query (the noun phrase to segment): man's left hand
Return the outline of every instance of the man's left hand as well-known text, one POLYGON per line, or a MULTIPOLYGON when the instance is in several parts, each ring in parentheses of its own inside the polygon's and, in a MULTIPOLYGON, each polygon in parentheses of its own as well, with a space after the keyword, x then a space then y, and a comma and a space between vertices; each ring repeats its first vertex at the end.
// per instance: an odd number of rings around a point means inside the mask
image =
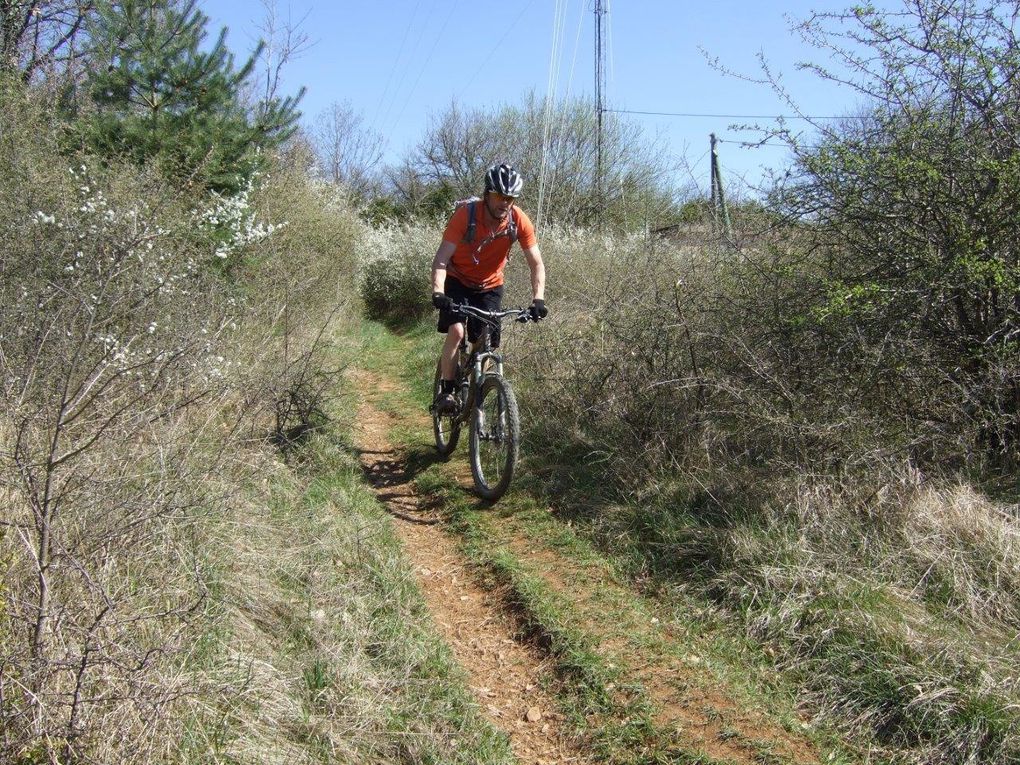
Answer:
POLYGON ((537 322, 545 318, 548 314, 548 309, 545 304, 545 301, 541 299, 535 299, 529 309, 529 313, 531 320, 537 322))

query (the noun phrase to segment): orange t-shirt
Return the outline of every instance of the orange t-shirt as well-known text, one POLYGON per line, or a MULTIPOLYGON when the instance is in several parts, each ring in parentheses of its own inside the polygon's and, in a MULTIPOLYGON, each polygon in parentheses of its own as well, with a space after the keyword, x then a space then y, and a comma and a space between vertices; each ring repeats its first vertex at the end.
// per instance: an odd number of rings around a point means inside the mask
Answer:
POLYGON ((442 239, 457 246, 448 264, 448 274, 467 286, 476 289, 492 289, 503 284, 505 267, 508 260, 512 242, 505 232, 509 227, 509 215, 513 216, 517 226, 517 238, 523 250, 532 247, 537 243, 534 226, 526 214, 515 206, 510 209, 507 219, 503 220, 498 227, 490 230, 484 220, 486 214, 483 201, 477 201, 475 213, 475 231, 473 243, 463 242, 467 230, 469 216, 467 203, 461 206, 451 216, 442 239))

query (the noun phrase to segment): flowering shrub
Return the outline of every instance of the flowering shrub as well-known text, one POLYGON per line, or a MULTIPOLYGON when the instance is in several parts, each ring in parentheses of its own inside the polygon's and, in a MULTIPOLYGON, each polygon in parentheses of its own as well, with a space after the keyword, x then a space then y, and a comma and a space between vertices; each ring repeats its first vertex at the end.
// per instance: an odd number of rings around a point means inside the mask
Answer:
POLYGON ((230 195, 211 193, 208 204, 194 213, 199 230, 209 236, 214 246, 214 257, 224 261, 235 259, 247 248, 264 240, 281 228, 287 225, 286 221, 276 223, 260 222, 252 200, 254 185, 262 180, 254 174, 236 194, 230 195))
POLYGON ((193 557, 186 528, 198 510, 213 510, 223 499, 210 485, 220 478, 232 428, 221 428, 222 421, 249 415, 229 406, 240 390, 239 320, 246 307, 204 263, 209 259, 196 243, 194 217, 176 190, 154 176, 132 170, 96 169, 87 160, 62 167, 14 113, 0 113, 0 201, 6 211, 0 222, 0 485, 5 506, 4 522, 23 531, 0 537, 0 558, 4 563, 0 664, 11 669, 0 674, 0 761, 18 761, 19 753, 56 741, 50 760, 126 761, 97 747, 132 747, 131 735, 152 736, 154 726, 175 723, 163 712, 181 692, 160 679, 177 670, 179 653, 194 637, 185 626, 204 598, 200 567, 177 564, 193 557), (116 727, 117 736, 96 735, 116 727))
POLYGON ((401 225, 387 224, 368 230, 361 243, 363 257, 358 280, 360 293, 369 317, 379 319, 416 318, 428 314, 432 309, 430 298, 430 277, 432 260, 442 234, 437 228, 424 225, 401 225))

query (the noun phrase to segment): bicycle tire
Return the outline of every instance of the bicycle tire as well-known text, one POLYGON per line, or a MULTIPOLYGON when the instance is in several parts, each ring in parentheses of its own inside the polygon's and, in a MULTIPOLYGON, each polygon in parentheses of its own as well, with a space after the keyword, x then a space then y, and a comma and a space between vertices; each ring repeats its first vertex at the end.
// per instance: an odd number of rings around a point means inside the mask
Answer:
MULTIPOLYGON (((458 444, 461 428, 461 419, 457 416, 441 415, 433 409, 432 413, 434 434, 437 451, 444 458, 449 458, 458 444)), ((441 367, 437 365, 434 381, 433 392, 433 402, 441 389, 441 367)))
POLYGON ((470 462, 476 491, 484 500, 495 501, 507 491, 514 474, 519 454, 520 438, 520 416, 515 396, 509 382, 499 375, 491 374, 485 377, 471 416, 469 432, 469 446, 470 462))

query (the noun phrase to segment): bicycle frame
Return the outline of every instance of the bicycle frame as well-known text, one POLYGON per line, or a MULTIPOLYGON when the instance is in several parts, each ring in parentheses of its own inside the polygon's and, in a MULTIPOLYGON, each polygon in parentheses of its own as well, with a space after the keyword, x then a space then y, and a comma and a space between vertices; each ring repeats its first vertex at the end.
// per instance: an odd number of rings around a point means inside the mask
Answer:
MULTIPOLYGON (((485 331, 479 341, 478 347, 470 347, 465 334, 458 349, 457 378, 457 386, 462 390, 468 386, 462 398, 465 406, 455 419, 463 424, 467 422, 486 375, 493 374, 503 377, 504 368, 502 355, 491 347, 491 332, 485 331)), ((488 324, 490 328, 498 328, 503 318, 514 317, 515 321, 528 322, 530 316, 526 309, 510 309, 492 312, 474 308, 466 305, 458 305, 455 312, 468 317, 475 317, 488 324)))

